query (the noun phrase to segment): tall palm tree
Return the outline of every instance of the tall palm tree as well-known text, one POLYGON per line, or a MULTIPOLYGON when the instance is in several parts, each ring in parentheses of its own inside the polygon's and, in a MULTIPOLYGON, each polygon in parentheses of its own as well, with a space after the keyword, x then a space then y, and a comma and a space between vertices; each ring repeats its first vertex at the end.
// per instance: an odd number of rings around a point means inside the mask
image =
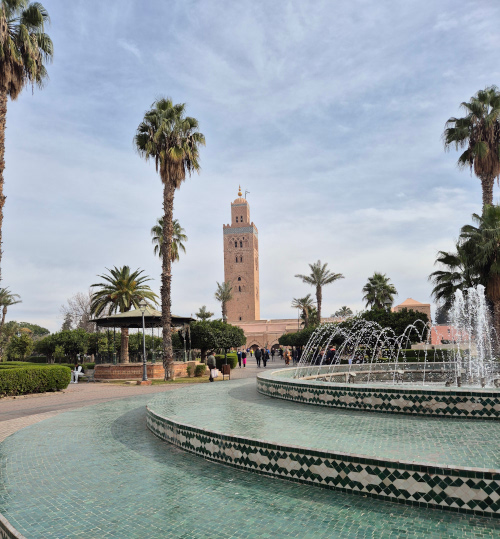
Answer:
POLYGON ((1 270, 3 210, 6 198, 4 194, 5 140, 7 105, 8 98, 15 100, 26 85, 42 87, 47 75, 45 64, 51 61, 53 54, 53 45, 49 36, 44 33, 44 26, 49 23, 49 16, 44 7, 38 2, 30 3, 26 0, 0 0, 0 281, 1 279, 1 270))
POLYGON ((175 190, 180 187, 186 176, 199 171, 199 147, 205 144, 204 135, 197 131, 199 122, 194 118, 185 116, 185 104, 173 104, 171 99, 161 98, 154 102, 151 109, 146 112, 143 120, 138 127, 134 140, 139 155, 147 160, 153 159, 163 185, 163 231, 162 254, 161 295, 163 338, 163 364, 165 368, 165 377, 169 380, 173 375, 173 356, 171 330, 171 277, 173 222, 173 207, 175 190))
POLYGON ((205 305, 203 305, 195 314, 195 315, 198 319, 203 321, 206 320, 210 319, 214 314, 214 313, 207 310, 205 305))
POLYGON ((456 291, 461 290, 465 292, 469 287, 474 287, 480 284, 479 276, 474 268, 470 264, 468 254, 460 241, 456 246, 456 252, 449 252, 439 251, 435 263, 440 264, 443 269, 437 270, 430 275, 429 279, 434 285, 432 292, 433 297, 445 310, 449 310, 452 306, 456 291))
MULTIPOLYGON (((5 322, 7 311, 9 307, 16 304, 21 303, 20 295, 11 293, 8 288, 0 288, 0 305, 2 308, 2 318, 0 324, 0 336, 2 334, 5 322)), ((2 361, 1 352, 0 350, 0 361, 2 361)))
POLYGON ((311 311, 314 307, 313 298, 312 300, 311 294, 307 294, 304 298, 294 298, 290 307, 300 309, 302 312, 302 316, 304 320, 304 326, 307 327, 309 326, 309 315, 311 311))
MULTIPOLYGON (((156 304, 157 295, 144 283, 152 279, 146 276, 141 276, 144 270, 137 269, 132 273, 127 265, 120 268, 115 267, 111 270, 106 268, 110 275, 98 275, 104 282, 94 284, 90 287, 99 289, 92 294, 91 311, 95 316, 112 314, 118 312, 127 312, 133 307, 139 309, 139 302, 144 299, 156 304)), ((121 352, 120 363, 129 363, 128 346, 128 341, 129 335, 128 328, 121 328, 121 352)))
POLYGON ((362 300, 366 301, 366 306, 371 308, 381 309, 392 305, 394 299, 393 295, 397 295, 397 291, 393 284, 390 282, 390 278, 383 274, 376 272, 374 272, 373 276, 368 278, 368 281, 362 290, 365 294, 362 300))
POLYGON ((230 281, 226 281, 221 284, 217 281, 217 288, 215 294, 215 299, 221 303, 222 317, 224 322, 227 322, 227 304, 232 298, 232 286, 230 281))
POLYGON ((487 205, 493 204, 493 192, 494 180, 500 176, 500 95, 497 86, 491 86, 477 92, 475 96, 471 97, 470 101, 461 103, 461 108, 465 110, 466 116, 462 118, 450 118, 446 123, 443 138, 446 150, 453 144, 456 149, 465 148, 458 160, 459 167, 469 167, 481 181, 482 189, 483 208, 487 205))
MULTIPOLYGON (((179 261, 179 248, 183 253, 187 253, 184 243, 189 240, 184 230, 177 219, 173 219, 173 232, 171 250, 171 256, 172 262, 179 261)), ((152 242, 154 246, 154 254, 157 255, 162 256, 162 251, 161 247, 163 239, 163 219, 157 219, 157 224, 151 228, 152 242)))
POLYGON ((319 259, 315 264, 309 264, 311 275, 304 275, 298 274, 294 276, 302 279, 302 281, 315 287, 316 291, 317 308, 318 318, 318 323, 321 324, 322 291, 323 286, 344 278, 343 274, 330 272, 327 268, 327 263, 323 264, 322 265, 319 259))

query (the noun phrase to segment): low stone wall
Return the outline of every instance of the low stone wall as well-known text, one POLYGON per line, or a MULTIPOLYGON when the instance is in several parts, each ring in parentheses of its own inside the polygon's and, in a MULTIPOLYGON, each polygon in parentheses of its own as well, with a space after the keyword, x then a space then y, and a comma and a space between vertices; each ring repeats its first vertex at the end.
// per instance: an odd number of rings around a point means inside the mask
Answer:
POLYGON ((500 391, 492 389, 478 389, 456 388, 430 389, 407 385, 401 387, 364 384, 346 384, 323 382, 316 382, 291 378, 293 374, 292 369, 257 375, 257 388, 260 393, 272 397, 308 404, 357 410, 441 417, 454 417, 474 419, 500 419, 500 391))
MULTIPOLYGON (((129 363, 130 364, 107 365, 95 365, 95 380, 142 380, 143 370, 143 363, 129 363)), ((162 363, 150 364, 147 364, 147 375, 150 380, 156 379, 163 380, 165 375, 165 371, 163 367, 162 363)), ((187 366, 192 365, 194 369, 195 362, 174 362, 174 378, 187 377, 187 366)))
POLYGON ((356 455, 312 450, 295 446, 280 446, 264 441, 244 438, 197 428, 163 417, 148 406, 147 411, 147 426, 158 437, 182 449, 207 459, 249 471, 302 483, 309 484, 399 503, 447 510, 484 516, 500 517, 500 470, 490 470, 459 467, 441 467, 395 460, 372 458, 356 455))
POLYGON ((0 514, 0 539, 27 539, 23 535, 13 528, 7 520, 0 514))

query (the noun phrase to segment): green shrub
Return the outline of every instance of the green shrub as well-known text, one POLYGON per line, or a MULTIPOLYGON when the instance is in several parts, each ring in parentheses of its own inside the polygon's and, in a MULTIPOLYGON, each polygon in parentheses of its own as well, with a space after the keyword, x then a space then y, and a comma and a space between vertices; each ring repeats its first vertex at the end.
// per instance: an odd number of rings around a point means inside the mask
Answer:
POLYGON ((36 366, 30 366, 4 369, 0 370, 0 396, 19 395, 61 390, 67 387, 70 381, 71 375, 69 368, 61 366, 36 366))
MULTIPOLYGON (((227 362, 231 367, 231 369, 235 369, 238 364, 237 353, 228 353, 227 356, 227 362)), ((221 370, 222 365, 225 364, 225 359, 224 355, 216 355, 215 357, 216 361, 216 365, 217 369, 221 370)))
POLYGON ((192 365, 188 365, 186 369, 186 370, 188 377, 191 377, 193 374, 193 367, 192 365))
POLYGON ((202 377, 204 374, 205 376, 206 370, 207 368, 205 364, 199 364, 195 366, 194 376, 197 377, 202 377))
POLYGON ((87 363, 83 364, 83 366, 86 371, 87 369, 91 370, 95 369, 95 363, 87 363))
POLYGON ((24 359, 25 360, 20 360, 21 362, 23 361, 29 363, 34 363, 38 364, 42 363, 47 363, 48 361, 46 356, 31 356, 24 359))

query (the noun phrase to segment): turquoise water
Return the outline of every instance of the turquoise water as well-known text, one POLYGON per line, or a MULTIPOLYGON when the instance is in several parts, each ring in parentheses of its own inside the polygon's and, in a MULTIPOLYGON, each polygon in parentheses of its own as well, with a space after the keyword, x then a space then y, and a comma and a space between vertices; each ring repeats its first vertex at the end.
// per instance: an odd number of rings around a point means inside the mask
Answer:
POLYGON ((416 417, 397 414, 382 414, 306 405, 272 398, 257 393, 254 379, 224 384, 212 384, 199 388, 192 386, 179 391, 158 395, 151 400, 150 407, 162 415, 186 424, 227 434, 267 441, 285 445, 295 445, 313 449, 342 452, 381 458, 387 458, 439 465, 470 466, 500 470, 500 422, 460 419, 416 417), (202 400, 203 406, 190 405, 198 398, 202 400))
MULTIPOLYGON (((19 431, 0 444, 0 512, 27 538, 213 538, 384 538, 500 537, 500 521, 474 518, 453 513, 419 509, 287 482, 228 468, 181 451, 153 436, 145 426, 145 405, 151 395, 117 401, 64 413, 19 431)), ((186 390, 194 416, 212 403, 206 398, 214 385, 226 390, 225 384, 207 384, 195 391, 186 390)), ((227 388, 237 388, 238 382, 229 382, 227 388)), ((180 396, 184 389, 168 392, 180 396)), ((234 413, 227 404, 226 413, 234 413)))

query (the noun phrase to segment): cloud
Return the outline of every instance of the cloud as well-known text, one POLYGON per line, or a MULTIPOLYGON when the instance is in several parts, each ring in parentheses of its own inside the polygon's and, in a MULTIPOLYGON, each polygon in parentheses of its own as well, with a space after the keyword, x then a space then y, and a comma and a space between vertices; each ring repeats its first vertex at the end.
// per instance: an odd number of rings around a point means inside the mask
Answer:
POLYGON ((123 39, 119 39, 117 42, 120 47, 134 56, 139 60, 141 60, 142 56, 140 51, 138 47, 134 44, 130 42, 123 39))

